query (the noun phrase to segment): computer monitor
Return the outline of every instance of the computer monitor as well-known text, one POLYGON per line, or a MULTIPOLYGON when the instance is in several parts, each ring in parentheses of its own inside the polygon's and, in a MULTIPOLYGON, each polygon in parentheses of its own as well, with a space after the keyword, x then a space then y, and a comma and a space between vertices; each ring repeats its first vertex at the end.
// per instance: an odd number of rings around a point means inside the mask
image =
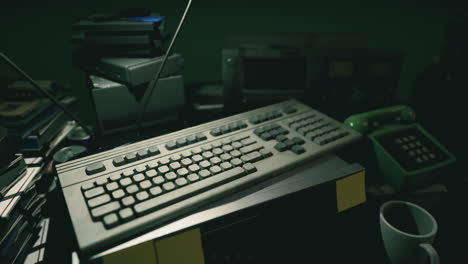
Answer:
POLYGON ((254 34, 246 34, 230 35, 226 41, 225 47, 222 51, 222 67, 224 90, 224 99, 226 108, 236 107, 241 103, 252 105, 267 104, 291 98, 300 98, 310 86, 310 58, 309 53, 312 42, 312 34, 306 33, 272 33, 254 34))

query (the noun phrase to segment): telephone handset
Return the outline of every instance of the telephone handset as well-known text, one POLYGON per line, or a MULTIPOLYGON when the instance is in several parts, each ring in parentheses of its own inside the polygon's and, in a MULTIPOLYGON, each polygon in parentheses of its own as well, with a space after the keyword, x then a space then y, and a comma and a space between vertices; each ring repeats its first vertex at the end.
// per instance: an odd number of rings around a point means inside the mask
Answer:
POLYGON ((379 169, 387 182, 399 191, 411 189, 425 184, 434 180, 439 173, 449 165, 455 162, 455 157, 436 139, 417 123, 414 111, 409 106, 398 105, 355 115, 349 117, 344 123, 348 126, 366 135, 372 143, 376 156, 379 169))

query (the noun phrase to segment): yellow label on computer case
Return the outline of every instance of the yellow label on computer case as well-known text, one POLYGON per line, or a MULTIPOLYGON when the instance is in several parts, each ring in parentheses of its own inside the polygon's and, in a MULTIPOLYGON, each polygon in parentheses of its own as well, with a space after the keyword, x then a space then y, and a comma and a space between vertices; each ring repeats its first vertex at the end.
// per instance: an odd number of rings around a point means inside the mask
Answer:
POLYGON ((337 207, 338 213, 348 209, 365 202, 366 201, 365 182, 365 171, 361 171, 357 173, 336 181, 336 189, 337 207))
POLYGON ((174 264, 185 263, 204 264, 204 257, 200 229, 196 228, 161 240, 153 241, 148 241, 132 247, 104 256, 103 259, 104 264, 126 264, 130 263, 149 264, 174 264))

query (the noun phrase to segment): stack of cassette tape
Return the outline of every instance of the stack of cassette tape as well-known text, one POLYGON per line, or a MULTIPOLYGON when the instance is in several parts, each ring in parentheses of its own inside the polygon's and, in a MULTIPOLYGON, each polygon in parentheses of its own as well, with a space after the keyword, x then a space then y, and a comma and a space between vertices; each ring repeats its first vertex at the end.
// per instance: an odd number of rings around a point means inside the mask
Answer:
POLYGON ((147 10, 134 10, 108 15, 94 15, 72 25, 73 34, 72 42, 76 44, 72 63, 85 73, 86 82, 91 90, 91 97, 98 122, 100 135, 105 135, 138 128, 135 120, 139 120, 142 112, 144 100, 149 100, 149 106, 144 116, 143 125, 159 124, 179 119, 184 102, 184 87, 181 73, 184 61, 180 54, 170 54, 151 98, 145 99, 149 94, 147 90, 149 83, 155 76, 162 63, 165 53, 164 46, 169 38, 169 34, 165 32, 165 17, 147 10))

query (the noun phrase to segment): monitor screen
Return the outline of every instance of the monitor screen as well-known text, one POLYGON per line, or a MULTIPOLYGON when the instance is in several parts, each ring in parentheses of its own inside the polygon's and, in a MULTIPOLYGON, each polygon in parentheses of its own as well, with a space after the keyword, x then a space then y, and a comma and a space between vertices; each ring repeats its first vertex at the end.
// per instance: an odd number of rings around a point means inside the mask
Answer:
POLYGON ((243 57, 243 88, 247 90, 273 90, 277 91, 286 90, 303 90, 306 88, 307 78, 307 59, 304 57, 276 57, 272 58, 258 57, 243 57))

